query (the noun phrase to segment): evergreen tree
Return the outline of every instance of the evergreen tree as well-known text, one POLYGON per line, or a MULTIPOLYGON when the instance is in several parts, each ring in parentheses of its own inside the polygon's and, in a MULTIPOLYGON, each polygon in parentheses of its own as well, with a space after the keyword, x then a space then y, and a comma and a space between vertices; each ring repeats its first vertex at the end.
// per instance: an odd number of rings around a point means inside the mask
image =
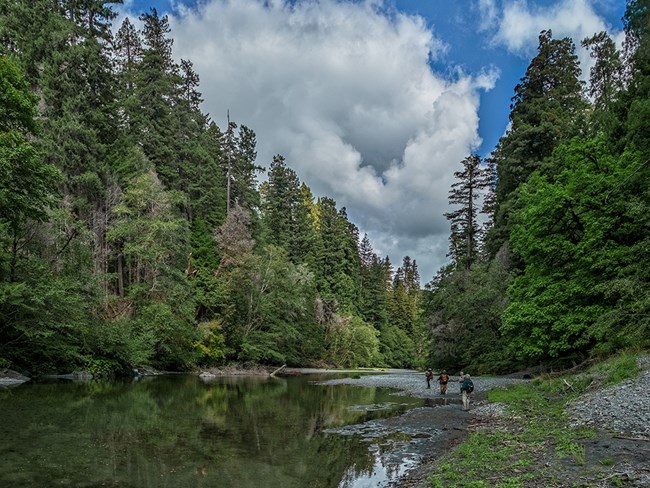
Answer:
MULTIPOLYGON (((390 264, 380 258, 374 252, 367 234, 365 234, 359 246, 360 264, 361 262, 360 276, 361 296, 359 309, 362 317, 367 323, 371 324, 378 330, 388 322, 388 300, 390 289, 390 279, 391 269, 390 264)), ((383 335, 379 338, 383 343, 383 335)))
POLYGON ((623 67, 620 56, 612 39, 603 31, 589 38, 582 41, 582 46, 590 50, 591 57, 596 61, 590 72, 590 81, 587 93, 593 104, 593 112, 591 124, 595 132, 605 130, 609 135, 614 132, 616 122, 614 110, 614 106, 623 88, 623 67))
POLYGON ((390 312, 390 321, 408 334, 413 340, 417 336, 420 314, 420 292, 419 275, 416 262, 408 256, 404 256, 402 266, 397 269, 393 278, 391 303, 390 312))
POLYGON ((69 29, 70 23, 60 13, 59 2, 54 2, 50 0, 17 0, 0 3, 0 53, 14 55, 19 66, 24 72, 29 83, 34 90, 41 90, 40 82, 44 67, 50 62, 53 55, 66 48, 68 41, 67 36, 61 33, 69 29))
POLYGON ((359 285, 358 280, 360 266, 357 246, 358 236, 356 229, 347 219, 344 209, 337 211, 335 201, 327 197, 321 197, 317 203, 317 230, 321 247, 316 264, 316 272, 321 296, 327 305, 341 312, 345 311, 350 312, 355 310, 358 300, 359 285))
POLYGON ((463 170, 455 172, 454 176, 459 180, 453 184, 449 194, 449 203, 459 207, 454 211, 445 213, 445 217, 450 220, 452 229, 451 238, 452 245, 449 254, 457 266, 469 269, 477 259, 481 229, 477 219, 478 209, 476 202, 481 196, 481 192, 490 184, 490 174, 481 168, 481 158, 476 155, 472 155, 462 160, 463 170))
POLYGON ((496 195, 497 177, 498 179, 496 162, 494 158, 490 156, 485 160, 486 166, 483 171, 483 181, 485 189, 485 194, 481 211, 486 217, 486 221, 483 223, 482 234, 484 238, 480 250, 485 258, 487 258, 486 253, 485 237, 490 233, 494 223, 497 202, 496 195))
POLYGON ((511 126, 507 134, 501 138, 493 155, 497 166, 497 174, 495 223, 490 240, 490 250, 493 255, 508 237, 509 227, 509 218, 516 203, 515 191, 535 170, 552 171, 545 163, 557 145, 578 133, 586 105, 582 92, 582 85, 579 80, 580 70, 573 42, 569 38, 553 39, 551 30, 540 32, 538 51, 528 67, 525 75, 515 89, 515 94, 512 99, 510 118, 511 126))
POLYGON ((298 200, 293 210, 293 214, 291 236, 291 240, 289 244, 289 258, 295 263, 304 263, 309 265, 313 269, 317 252, 318 241, 313 216, 313 196, 310 189, 305 183, 301 183, 298 193, 298 200))
POLYGON ((177 90, 180 80, 177 67, 172 58, 172 41, 169 37, 170 29, 167 16, 160 17, 156 9, 152 8, 150 12, 141 15, 140 19, 143 23, 144 49, 142 59, 137 71, 134 97, 139 103, 130 118, 133 134, 141 144, 148 159, 155 165, 155 169, 166 188, 173 189, 177 188, 181 161, 176 150, 176 140, 178 124, 173 115, 173 102, 176 98, 177 90))
POLYGON ((138 71, 142 61, 143 51, 142 41, 136 28, 127 17, 123 22, 115 37, 113 53, 116 67, 118 83, 118 96, 122 111, 121 116, 123 126, 127 135, 132 132, 131 120, 134 115, 138 113, 140 101, 138 99, 136 89, 138 78, 138 71))
POLYGON ((295 172, 286 166, 284 157, 276 154, 271 163, 268 175, 268 183, 262 204, 264 222, 267 243, 288 248, 292 239, 294 212, 300 201, 300 183, 295 172))
MULTIPOLYGON (((120 139, 115 98, 116 88, 110 50, 112 41, 111 20, 117 15, 106 5, 113 2, 92 1, 84 2, 63 1, 58 4, 61 17, 57 36, 66 40, 43 63, 40 84, 44 127, 42 143, 50 161, 62 170, 66 176, 63 189, 65 209, 79 220, 78 228, 84 228, 92 244, 90 257, 93 271, 100 279, 104 294, 108 294, 108 282, 104 277, 112 270, 111 256, 112 252, 106 240, 106 233, 112 218, 112 206, 117 203, 117 191, 114 187, 114 165, 118 158, 115 142, 120 139)), ((78 238, 84 233, 71 234, 72 239, 78 238)))
MULTIPOLYGON (((650 31, 648 27, 650 19, 649 6, 647 0, 630 0, 627 5, 624 21, 626 36, 626 42, 630 51, 629 56, 630 71, 627 91, 622 94, 618 115, 624 127, 618 146, 619 152, 626 150, 637 151, 642 159, 647 159, 650 155, 650 149, 648 145, 650 138, 650 124, 648 124, 648 116, 650 109, 650 31)), ((613 137, 620 136, 615 133, 613 137)))
POLYGON ((218 126, 213 122, 209 122, 206 129, 198 132, 199 141, 192 139, 192 144, 196 144, 192 149, 195 154, 190 160, 191 164, 187 165, 186 191, 188 196, 192 221, 195 217, 204 219, 209 226, 211 232, 224 221, 226 214, 226 181, 220 165, 223 155, 223 150, 221 146, 222 134, 218 126))
POLYGON ((231 121, 228 115, 228 127, 222 138, 222 159, 221 164, 226 180, 227 212, 236 203, 252 212, 257 210, 260 204, 258 192, 256 188, 257 180, 257 173, 265 169, 255 164, 256 154, 256 135, 251 129, 245 126, 241 126, 239 132, 235 132, 237 124, 231 121))

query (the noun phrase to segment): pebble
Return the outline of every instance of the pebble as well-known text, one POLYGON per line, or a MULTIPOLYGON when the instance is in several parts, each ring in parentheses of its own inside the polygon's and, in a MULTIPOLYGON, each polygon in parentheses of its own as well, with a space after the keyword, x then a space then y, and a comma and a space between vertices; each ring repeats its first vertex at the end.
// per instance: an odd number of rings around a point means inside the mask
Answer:
POLYGON ((643 356, 638 359, 638 365, 642 371, 640 375, 634 378, 626 380, 621 383, 584 395, 572 403, 566 411, 572 426, 593 425, 604 426, 614 432, 632 436, 650 439, 650 356, 643 356))

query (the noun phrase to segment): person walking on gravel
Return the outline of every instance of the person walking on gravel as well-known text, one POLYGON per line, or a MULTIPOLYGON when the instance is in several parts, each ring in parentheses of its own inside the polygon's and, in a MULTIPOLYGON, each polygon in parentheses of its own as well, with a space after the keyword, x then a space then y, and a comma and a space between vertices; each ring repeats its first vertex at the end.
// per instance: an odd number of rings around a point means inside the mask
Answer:
POLYGON ((434 376, 433 370, 429 369, 426 371, 426 375, 425 375, 427 383, 427 389, 430 389, 430 383, 434 376))
POLYGON ((474 386, 469 374, 464 374, 464 380, 461 386, 462 397, 463 409, 465 411, 469 411, 470 399, 471 394, 474 390, 474 386))
POLYGON ((437 379, 440 385, 440 394, 446 394, 447 389, 447 385, 449 378, 449 377, 446 372, 446 370, 443 370, 439 377, 437 379))
POLYGON ((461 388, 459 391, 461 395, 462 393, 462 384, 464 381, 464 373, 462 370, 459 375, 459 380, 458 378, 459 387, 461 388))

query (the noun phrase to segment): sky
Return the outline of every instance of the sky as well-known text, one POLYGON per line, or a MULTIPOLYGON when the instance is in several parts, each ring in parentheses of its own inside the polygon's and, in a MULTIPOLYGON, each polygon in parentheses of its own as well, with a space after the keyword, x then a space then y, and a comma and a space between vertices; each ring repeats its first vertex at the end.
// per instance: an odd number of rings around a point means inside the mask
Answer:
POLYGON ((202 109, 223 129, 229 112, 231 121, 251 127, 257 135, 258 165, 268 167, 274 155, 281 154, 317 197, 328 196, 335 199, 339 208, 345 206, 350 220, 367 236, 379 257, 388 256, 396 268, 407 254, 417 262, 423 284, 429 281, 447 261, 449 223, 443 214, 449 211, 448 194, 462 160, 471 153, 487 156, 507 129, 511 96, 537 50, 539 31, 551 29, 555 38, 573 38, 586 81, 591 63, 589 54, 580 47, 580 40, 605 30, 621 45, 625 0, 124 0, 115 23, 116 30, 127 15, 137 24, 137 16, 153 8, 169 18, 174 58, 190 60, 201 79, 202 109))

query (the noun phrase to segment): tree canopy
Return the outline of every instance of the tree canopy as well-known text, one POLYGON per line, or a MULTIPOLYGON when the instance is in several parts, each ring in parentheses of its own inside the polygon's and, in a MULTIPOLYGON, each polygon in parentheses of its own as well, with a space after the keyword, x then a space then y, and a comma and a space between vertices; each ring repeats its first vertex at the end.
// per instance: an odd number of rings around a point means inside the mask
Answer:
POLYGON ((595 62, 585 85, 572 40, 541 31, 536 52, 512 97, 509 129, 488 158, 469 153, 461 162, 449 193, 450 261, 423 287, 415 256, 383 257, 331 196, 315 195, 283 155, 259 162, 255 130, 229 117, 222 128, 201 111, 200 80, 191 60, 175 61, 170 21, 153 9, 141 15, 141 31, 127 18, 114 30, 112 1, 17 0, 0 5, 0 365, 39 371, 88 370, 100 375, 121 373, 142 365, 178 371, 233 362, 311 366, 436 366, 494 373, 530 365, 566 364, 593 355, 648 343, 650 319, 650 268, 645 261, 649 245, 650 65, 647 0, 629 0, 625 16, 625 52, 602 31, 582 41, 595 62))

